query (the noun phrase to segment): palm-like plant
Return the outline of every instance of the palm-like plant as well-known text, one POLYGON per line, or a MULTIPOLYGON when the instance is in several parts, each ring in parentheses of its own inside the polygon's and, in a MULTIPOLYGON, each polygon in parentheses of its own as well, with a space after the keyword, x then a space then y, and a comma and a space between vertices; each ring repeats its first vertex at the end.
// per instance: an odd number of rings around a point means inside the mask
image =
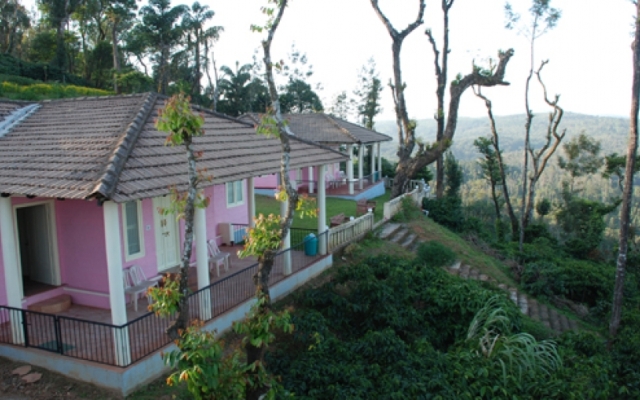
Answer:
POLYGON ((469 327, 466 338, 469 343, 476 341, 479 349, 476 353, 499 364, 502 370, 504 384, 506 387, 509 376, 516 376, 520 382, 526 373, 531 377, 541 374, 547 376, 562 366, 562 361, 558 353, 555 342, 546 340, 538 341, 528 333, 521 333, 511 334, 511 322, 504 307, 502 296, 496 295, 491 298, 475 315, 469 327))

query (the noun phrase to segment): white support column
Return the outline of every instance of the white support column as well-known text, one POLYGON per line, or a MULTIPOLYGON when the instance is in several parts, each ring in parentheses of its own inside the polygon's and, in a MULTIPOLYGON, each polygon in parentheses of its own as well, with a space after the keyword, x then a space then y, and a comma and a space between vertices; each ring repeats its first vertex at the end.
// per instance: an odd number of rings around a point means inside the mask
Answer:
MULTIPOLYGON (((195 209, 194 222, 194 226, 196 242, 196 264, 198 289, 207 288, 210 284, 210 277, 208 257, 207 238, 206 215, 206 209, 199 207, 195 209)), ((198 294, 199 312, 199 316, 202 321, 206 321, 211 319, 211 298, 210 291, 206 290, 198 294)))
MULTIPOLYGON (((105 244, 107 263, 109 290, 109 297, 111 312, 112 324, 118 326, 123 325, 127 323, 127 317, 123 278, 122 253, 118 205, 111 201, 106 201, 103 205, 103 212, 105 235, 105 244)), ((129 342, 128 328, 122 329, 114 329, 114 333, 115 357, 117 365, 124 366, 130 364, 131 356, 129 342)))
POLYGON ((378 164, 378 180, 382 180, 382 163, 381 148, 381 144, 379 141, 377 144, 378 164))
POLYGON ((312 166, 308 167, 308 176, 309 184, 308 186, 309 190, 309 194, 313 194, 314 192, 314 170, 312 166))
POLYGON ((254 218, 256 216, 255 199, 254 176, 247 179, 248 195, 247 194, 248 201, 249 225, 252 229, 255 227, 255 223, 254 218))
POLYGON ((371 177, 370 182, 373 183, 375 182, 375 168, 376 160, 374 152, 374 144, 371 144, 369 150, 370 154, 369 152, 370 169, 371 177))
MULTIPOLYGON (((15 308, 22 309, 22 292, 21 294, 22 281, 20 267, 16 250, 17 248, 17 238, 15 237, 13 211, 10 197, 0 197, 0 244, 2 249, 4 270, 5 287, 7 299, 7 306, 15 308)), ((13 344, 20 344, 24 343, 22 320, 22 316, 15 312, 11 312, 10 317, 13 344)))
POLYGON ((358 171, 359 189, 362 190, 363 188, 363 167, 364 155, 363 157, 364 149, 364 145, 360 144, 358 148, 358 171))
MULTIPOLYGON (((324 185, 319 185, 318 188, 317 203, 319 211, 317 221, 318 219, 318 255, 326 255, 326 235, 324 235, 327 228, 326 223, 326 190, 324 185)), ((326 173, 327 169, 326 165, 322 165, 318 167, 318 180, 322 182, 326 173)))
POLYGON ((298 183, 302 181, 302 168, 298 168, 297 170, 296 168, 296 180, 298 183))
POLYGON ((348 143, 347 148, 347 152, 348 156, 347 163, 347 177, 349 188, 349 194, 352 195, 354 194, 353 177, 354 179, 353 162, 353 145, 348 143))

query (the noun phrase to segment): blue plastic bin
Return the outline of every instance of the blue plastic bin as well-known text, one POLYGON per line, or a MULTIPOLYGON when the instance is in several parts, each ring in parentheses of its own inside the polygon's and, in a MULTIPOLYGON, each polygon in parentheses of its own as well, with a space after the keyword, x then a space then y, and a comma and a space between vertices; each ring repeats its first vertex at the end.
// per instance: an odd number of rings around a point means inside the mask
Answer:
POLYGON ((318 244, 318 240, 316 236, 312 233, 311 233, 304 238, 304 247, 305 255, 308 256, 316 256, 317 252, 318 244))

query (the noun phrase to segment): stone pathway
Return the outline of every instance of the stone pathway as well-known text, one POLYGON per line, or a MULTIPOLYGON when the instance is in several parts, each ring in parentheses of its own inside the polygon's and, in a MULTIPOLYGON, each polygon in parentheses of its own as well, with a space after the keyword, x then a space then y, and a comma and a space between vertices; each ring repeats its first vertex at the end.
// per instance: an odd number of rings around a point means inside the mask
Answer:
MULTIPOLYGON (((524 314, 529 316, 533 319, 541 322, 547 327, 559 334, 569 330, 577 331, 579 326, 577 321, 566 316, 555 309, 542 303, 538 303, 536 299, 528 297, 526 294, 519 292, 517 288, 507 286, 506 284, 498 282, 493 278, 486 275, 474 268, 458 261, 447 269, 450 274, 458 276, 463 279, 469 279, 487 282, 494 285, 508 293, 509 297, 520 309, 524 314)), ((397 223, 388 223, 383 226, 381 231, 378 236, 382 239, 395 243, 413 252, 415 252, 421 242, 417 235, 404 225, 397 223)))

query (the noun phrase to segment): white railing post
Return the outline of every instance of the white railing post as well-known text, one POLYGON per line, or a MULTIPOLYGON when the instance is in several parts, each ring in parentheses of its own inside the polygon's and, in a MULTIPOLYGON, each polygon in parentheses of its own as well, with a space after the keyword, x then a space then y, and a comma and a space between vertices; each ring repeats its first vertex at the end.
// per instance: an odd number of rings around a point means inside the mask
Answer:
MULTIPOLYGON (((206 215, 206 210, 198 206, 195 211, 194 225, 196 241, 196 260, 197 278, 198 290, 208 287, 210 283, 207 236, 206 215)), ((209 291, 198 292, 199 312, 200 319, 204 321, 211 319, 211 298, 208 294, 209 291)))
MULTIPOLYGON (((14 221, 12 204, 10 197, 0 197, 0 245, 2 250, 4 270, 5 290, 8 306, 19 309, 22 308, 21 293, 21 287, 22 281, 18 259, 17 251, 17 240, 14 229, 14 221)), ((13 344, 20 344, 24 343, 23 329, 22 324, 22 315, 18 314, 14 311, 9 311, 10 315, 11 323, 12 338, 13 344)))

